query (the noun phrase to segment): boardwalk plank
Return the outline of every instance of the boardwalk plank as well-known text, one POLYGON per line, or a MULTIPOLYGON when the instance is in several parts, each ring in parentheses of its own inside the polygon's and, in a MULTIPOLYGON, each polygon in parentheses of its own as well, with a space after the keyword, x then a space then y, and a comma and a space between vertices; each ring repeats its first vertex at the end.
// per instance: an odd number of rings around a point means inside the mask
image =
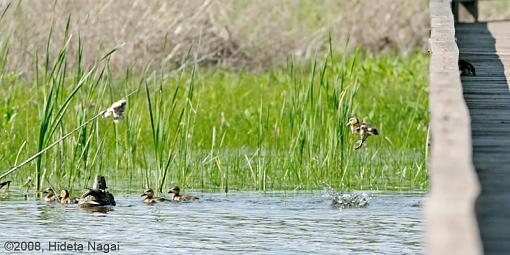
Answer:
POLYGON ((510 98, 509 84, 507 78, 510 74, 510 22, 498 22, 496 23, 482 23, 456 24, 456 35, 460 58, 467 60, 475 66, 478 76, 474 77, 461 76, 463 86, 464 98, 469 109, 471 121, 473 160, 482 189, 476 205, 477 217, 485 254, 507 254, 510 250, 510 98))

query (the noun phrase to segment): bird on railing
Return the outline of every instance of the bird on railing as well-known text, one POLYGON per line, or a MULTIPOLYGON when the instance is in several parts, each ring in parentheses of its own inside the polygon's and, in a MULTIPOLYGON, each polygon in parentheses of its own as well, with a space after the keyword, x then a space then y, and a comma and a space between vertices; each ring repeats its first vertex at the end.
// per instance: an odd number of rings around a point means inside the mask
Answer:
POLYGON ((378 131, 371 125, 363 121, 359 121, 356 117, 352 117, 346 125, 351 126, 351 130, 353 134, 359 134, 361 139, 362 140, 358 141, 358 146, 355 147, 355 150, 360 149, 367 138, 372 135, 378 135, 378 131))
POLYGON ((460 59, 459 58, 458 65, 459 71, 462 76, 473 75, 471 76, 476 76, 476 72, 474 66, 470 63, 464 60, 460 59))
POLYGON ((140 196, 145 197, 144 202, 145 203, 151 204, 161 202, 167 201, 169 200, 161 197, 154 197, 154 191, 150 188, 149 188, 144 191, 144 193, 140 196))

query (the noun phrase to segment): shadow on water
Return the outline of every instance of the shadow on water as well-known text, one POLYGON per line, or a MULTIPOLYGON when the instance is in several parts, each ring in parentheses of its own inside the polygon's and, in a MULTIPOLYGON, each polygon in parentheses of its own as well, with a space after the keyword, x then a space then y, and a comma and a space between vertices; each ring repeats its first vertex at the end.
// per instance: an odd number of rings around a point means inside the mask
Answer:
MULTIPOLYGON (((510 94, 504 66, 501 57, 497 55, 496 44, 496 36, 492 33, 501 33, 505 24, 490 24, 490 30, 487 21, 477 23, 462 23, 456 24, 456 33, 460 54, 459 58, 467 61, 475 66, 477 76, 461 76, 465 100, 469 109, 471 121, 473 152, 473 161, 481 186, 481 192, 475 205, 476 215, 484 248, 485 254, 506 254, 510 249, 510 227, 510 173, 508 167, 510 163, 510 116, 510 94)), ((510 26, 510 22, 506 25, 510 26)))

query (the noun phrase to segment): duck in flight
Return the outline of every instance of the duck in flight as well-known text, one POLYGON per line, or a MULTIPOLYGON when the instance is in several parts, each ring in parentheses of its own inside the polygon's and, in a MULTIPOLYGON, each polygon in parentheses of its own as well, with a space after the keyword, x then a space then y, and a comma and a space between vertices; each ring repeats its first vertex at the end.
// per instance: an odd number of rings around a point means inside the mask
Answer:
POLYGON ((358 143, 358 144, 355 148, 355 150, 360 149, 368 137, 374 135, 378 135, 378 132, 376 128, 375 128, 371 125, 365 122, 361 121, 359 121, 356 117, 352 117, 347 124, 347 125, 351 127, 351 132, 354 134, 359 134, 359 135, 361 139, 358 143))

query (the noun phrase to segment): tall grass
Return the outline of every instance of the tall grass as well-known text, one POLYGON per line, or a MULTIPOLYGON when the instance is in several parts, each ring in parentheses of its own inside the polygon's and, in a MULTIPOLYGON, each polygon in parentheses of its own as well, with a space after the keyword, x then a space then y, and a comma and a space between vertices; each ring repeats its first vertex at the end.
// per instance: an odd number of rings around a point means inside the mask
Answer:
MULTIPOLYGON (((286 64, 268 71, 255 73, 214 68, 201 69, 197 64, 172 72, 163 66, 158 72, 128 70, 123 74, 113 74, 109 68, 109 59, 116 49, 107 52, 91 66, 80 65, 83 54, 81 39, 76 40, 76 56, 70 57, 71 36, 67 34, 57 57, 52 60, 47 51, 41 62, 36 55, 36 77, 11 76, 9 82, 2 82, 0 89, 5 96, 0 105, 0 114, 11 117, 3 119, 0 133, 2 156, 0 167, 6 169, 20 158, 26 158, 80 126, 79 132, 49 151, 33 164, 10 175, 19 184, 29 176, 35 177, 38 190, 46 185, 79 189, 87 187, 95 174, 106 175, 113 190, 141 189, 145 186, 157 187, 160 192, 171 185, 178 184, 185 187, 228 190, 233 189, 317 189, 325 185, 349 189, 425 189, 427 184, 425 166, 427 134, 427 57, 418 52, 404 56, 393 53, 373 54, 361 50, 347 51, 331 43, 328 52, 309 61, 300 61, 289 58, 286 64), (369 138, 362 150, 355 151, 353 147, 359 138, 351 134, 346 122, 353 115, 364 118, 378 128, 381 135, 369 138), (112 103, 129 94, 126 119, 116 124, 106 119, 89 120, 112 103), (78 63, 71 72, 66 63, 73 57, 78 63)), ((2 69, 1 78, 9 74, 2 69)), ((9 51, 6 45, 0 53, 9 51)))

